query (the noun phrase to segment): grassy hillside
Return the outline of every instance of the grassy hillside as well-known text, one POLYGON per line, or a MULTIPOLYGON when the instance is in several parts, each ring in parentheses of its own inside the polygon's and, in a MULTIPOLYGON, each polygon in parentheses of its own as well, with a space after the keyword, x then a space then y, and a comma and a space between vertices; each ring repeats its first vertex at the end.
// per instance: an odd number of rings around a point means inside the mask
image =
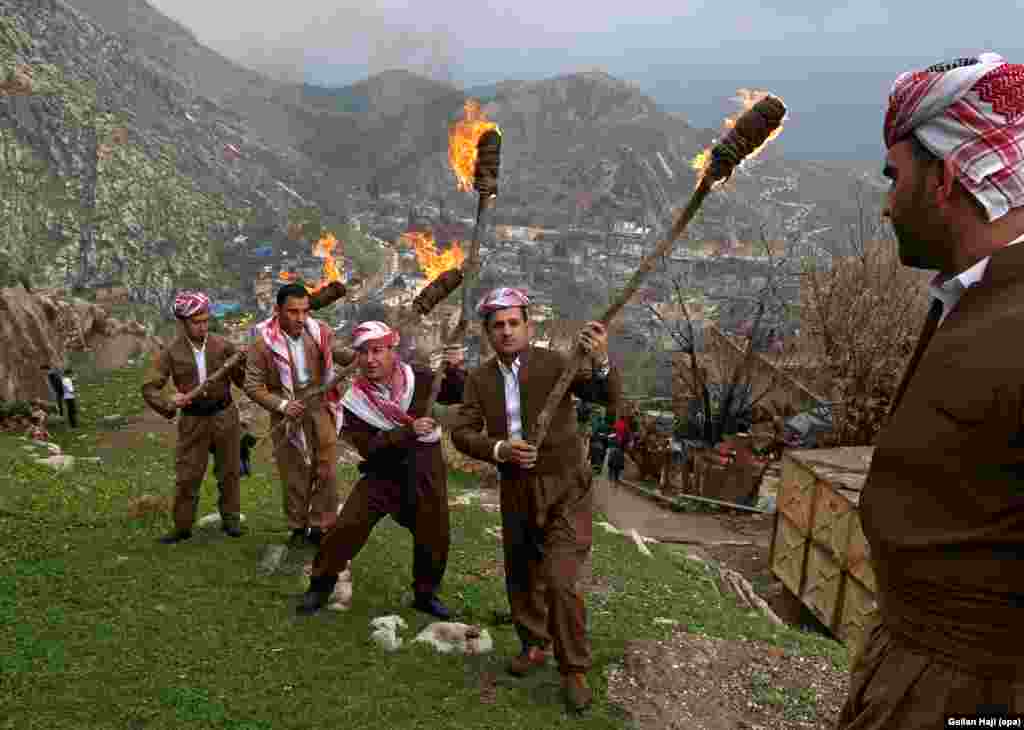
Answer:
MULTIPOLYGON (((51 433, 68 454, 102 457, 101 466, 79 462, 73 471, 58 475, 32 463, 27 442, 0 434, 0 525, 6 549, 0 553, 0 691, 4 698, 0 727, 26 729, 218 728, 283 730, 316 727, 375 728, 623 728, 622 713, 601 699, 585 720, 569 719, 563 712, 554 668, 526 681, 506 678, 502 663, 518 647, 510 625, 492 626, 494 613, 506 611, 503 580, 494 570, 500 543, 485 530, 499 524, 498 516, 473 506, 452 509, 452 554, 442 595, 466 622, 484 624, 495 638, 496 653, 472 658, 439 655, 426 646, 408 643, 429 620, 404 606, 411 562, 409 535, 388 520, 382 522, 354 566, 354 598, 351 610, 300 620, 292 609, 306 582, 295 575, 259 576, 256 566, 263 547, 286 539, 277 482, 269 454, 261 448, 254 461, 255 475, 242 481, 247 531, 241 540, 228 539, 216 530, 202 531, 190 542, 168 548, 154 541, 171 526, 166 514, 128 518, 128 499, 144 494, 170 495, 173 489, 172 430, 154 418, 150 429, 131 423, 122 430, 110 430, 103 417, 116 414, 130 421, 143 412, 138 392, 142 369, 125 369, 100 380, 83 375, 79 384, 82 424, 77 434, 55 425, 51 433), (398 612, 409 624, 401 651, 386 655, 369 640, 371 618, 398 612), (498 677, 496 700, 482 703, 481 677, 498 677)), ((807 654, 829 655, 842 666, 846 652, 829 640, 772 625, 710 588, 711 573, 666 546, 652 545, 655 558, 643 557, 629 540, 595 529, 594 590, 588 600, 596 664, 592 677, 599 699, 604 697, 606 671, 620 661, 626 640, 664 637, 670 629, 652 622, 655 617, 673 617, 692 632, 722 637, 760 639, 807 654)), ((215 487, 207 478, 199 514, 215 511, 215 487)), ((471 478, 452 475, 452 497, 476 486, 471 478)), ((343 468, 343 483, 351 485, 355 470, 343 468)))

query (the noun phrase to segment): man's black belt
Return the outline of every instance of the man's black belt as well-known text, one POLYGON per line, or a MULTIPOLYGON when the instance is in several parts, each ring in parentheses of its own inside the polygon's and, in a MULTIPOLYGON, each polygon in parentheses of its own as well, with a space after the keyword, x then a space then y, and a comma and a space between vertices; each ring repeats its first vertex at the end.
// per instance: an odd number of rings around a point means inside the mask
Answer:
POLYGON ((189 416, 195 416, 206 417, 218 414, 232 404, 232 399, 229 397, 218 401, 202 401, 194 402, 181 409, 182 413, 189 416))

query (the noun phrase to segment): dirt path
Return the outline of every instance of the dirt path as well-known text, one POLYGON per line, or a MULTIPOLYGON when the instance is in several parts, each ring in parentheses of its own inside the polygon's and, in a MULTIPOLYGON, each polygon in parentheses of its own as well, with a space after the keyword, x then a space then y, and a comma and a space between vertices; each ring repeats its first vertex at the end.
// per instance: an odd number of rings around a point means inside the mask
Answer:
POLYGON ((175 422, 170 421, 148 408, 140 415, 128 417, 124 420, 122 425, 111 427, 97 427, 97 448, 101 450, 114 450, 131 449, 145 443, 146 439, 155 437, 164 445, 173 446, 176 439, 177 426, 175 422), (150 438, 149 434, 155 435, 150 438))
POLYGON ((765 550, 770 546, 770 523, 765 527, 766 520, 758 516, 733 518, 727 518, 707 513, 678 513, 669 510, 636 493, 627 486, 616 486, 603 477, 597 477, 594 482, 596 507, 605 513, 612 524, 625 532, 635 528, 641 535, 654 538, 662 542, 682 543, 713 547, 718 545, 742 543, 754 545, 765 550))

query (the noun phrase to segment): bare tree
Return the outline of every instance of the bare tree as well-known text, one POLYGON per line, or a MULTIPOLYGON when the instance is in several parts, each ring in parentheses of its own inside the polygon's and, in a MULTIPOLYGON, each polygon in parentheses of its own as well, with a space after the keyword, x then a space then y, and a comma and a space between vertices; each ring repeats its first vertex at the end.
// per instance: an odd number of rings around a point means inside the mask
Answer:
POLYGON ((668 275, 670 313, 664 308, 648 304, 649 313, 667 333, 675 354, 674 373, 679 392, 685 402, 696 398, 700 402, 702 440, 710 444, 716 443, 725 435, 748 425, 753 409, 771 395, 794 384, 787 370, 796 353, 795 343, 786 341, 783 335, 786 322, 792 317, 792 307, 784 295, 785 283, 797 274, 786 258, 778 254, 762 229, 761 244, 767 260, 768 273, 765 282, 736 304, 747 316, 747 324, 738 333, 728 334, 719 324, 720 307, 692 285, 689 272, 668 275), (713 401, 718 401, 719 407, 715 410, 713 401))
POLYGON ((802 304, 801 345, 817 362, 817 370, 823 375, 822 384, 838 407, 833 410, 833 431, 825 439, 829 445, 872 445, 882 426, 901 376, 914 347, 927 310, 927 281, 931 274, 905 267, 899 263, 895 239, 890 229, 876 221, 862 208, 860 221, 850 228, 850 256, 834 257, 830 268, 806 261, 802 277, 804 295, 802 304))

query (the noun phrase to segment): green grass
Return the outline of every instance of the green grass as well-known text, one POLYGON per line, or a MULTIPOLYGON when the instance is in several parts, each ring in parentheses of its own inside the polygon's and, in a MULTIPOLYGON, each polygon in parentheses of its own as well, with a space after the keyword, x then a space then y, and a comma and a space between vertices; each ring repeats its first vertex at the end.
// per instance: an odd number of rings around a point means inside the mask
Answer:
MULTIPOLYGON (((381 522, 353 567, 355 593, 351 611, 301 619, 292 610, 305 582, 296 576, 260 576, 256 570, 263 546, 286 538, 274 465, 259 457, 253 477, 242 480, 247 535, 235 541, 216 531, 199 531, 193 541, 170 547, 154 543, 171 526, 167 515, 128 520, 127 499, 142 494, 172 494, 173 456, 163 440, 141 438, 136 448, 97 452, 104 414, 139 414, 141 367, 78 380, 83 424, 76 434, 55 426, 51 435, 71 455, 103 455, 103 465, 82 465, 60 476, 34 464, 18 438, 0 435, 0 663, 1 729, 214 728, 282 730, 317 727, 372 728, 622 728, 622 713, 601 699, 583 721, 567 716, 562 708, 555 670, 521 682, 505 678, 502 664, 518 647, 511 626, 490 626, 495 612, 507 611, 503 579, 479 576, 498 555, 498 542, 484 531, 500 522, 498 516, 472 507, 452 510, 452 550, 442 596, 465 622, 485 624, 495 640, 495 653, 481 657, 444 656, 409 641, 430 621, 403 604, 410 580, 411 546, 408 534, 389 520, 381 522), (370 642, 370 619, 395 612, 408 621, 403 649, 387 655, 370 642), (496 704, 480 703, 480 674, 486 670, 499 676, 496 704)), ((846 649, 820 636, 777 627, 717 593, 710 573, 669 546, 651 545, 655 558, 642 556, 631 541, 596 530, 593 569, 610 589, 587 599, 596 666, 591 678, 600 699, 604 697, 605 669, 621 659, 626 640, 665 638, 670 629, 652 622, 655 617, 673 617, 691 631, 718 637, 760 639, 806 654, 826 655, 845 667, 846 649)), ((215 487, 210 477, 204 486, 199 514, 215 511, 215 487)), ((454 474, 449 486, 453 495, 474 487, 474 478, 454 474)))
POLYGON ((779 688, 771 685, 770 680, 766 674, 757 671, 752 678, 751 682, 752 696, 754 701, 762 705, 768 705, 778 707, 783 710, 783 715, 787 720, 805 722, 812 721, 816 718, 817 712, 816 707, 817 697, 814 689, 809 687, 795 688, 779 688))

